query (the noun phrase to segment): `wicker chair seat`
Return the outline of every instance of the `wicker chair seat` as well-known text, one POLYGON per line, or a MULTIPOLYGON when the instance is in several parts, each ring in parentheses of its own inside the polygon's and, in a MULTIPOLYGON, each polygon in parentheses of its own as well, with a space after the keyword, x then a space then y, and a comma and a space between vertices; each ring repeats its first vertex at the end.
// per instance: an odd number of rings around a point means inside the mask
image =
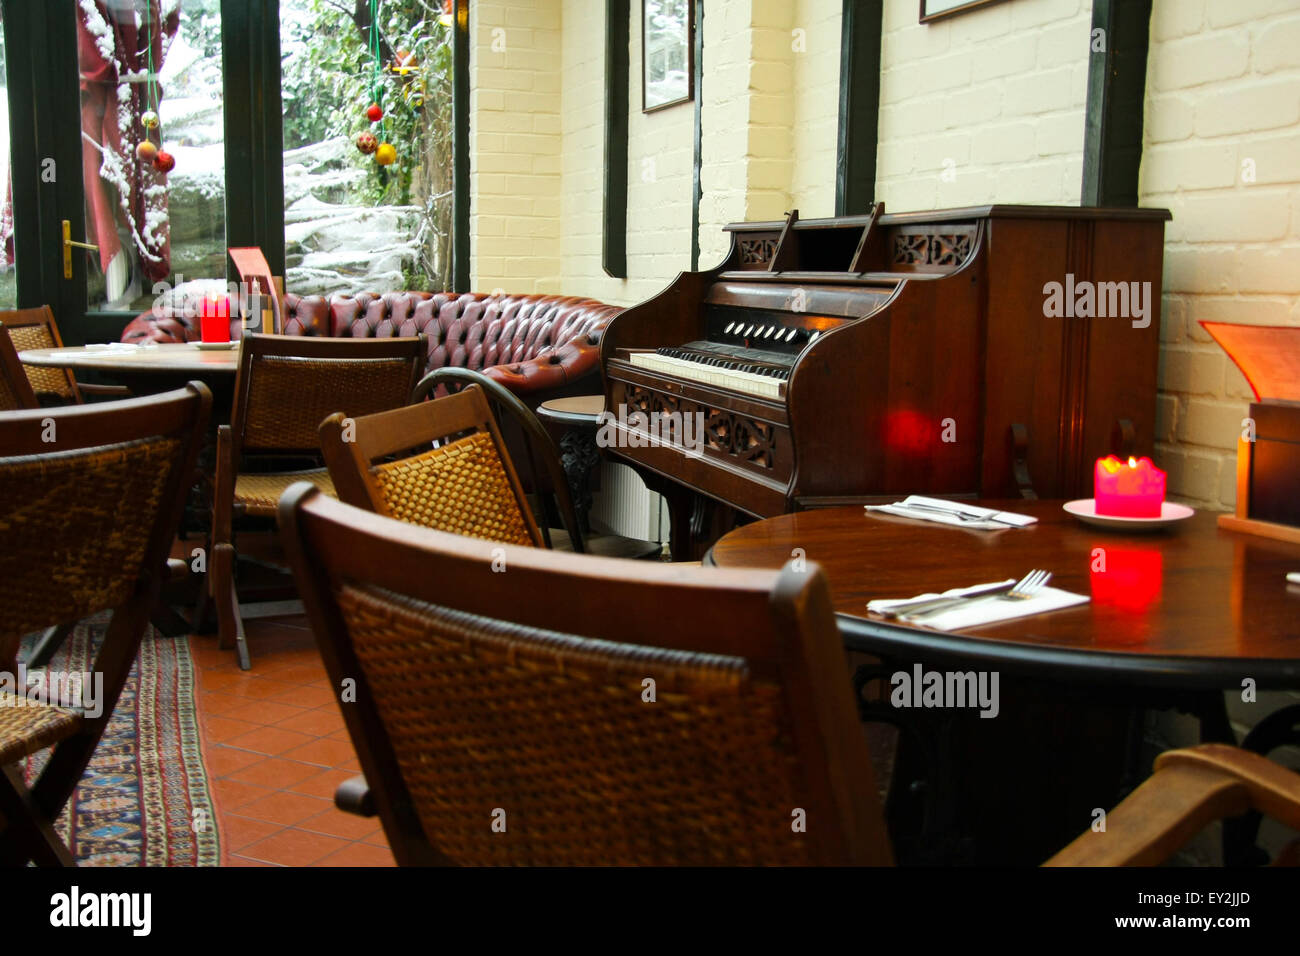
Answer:
POLYGON ((296 481, 308 481, 332 497, 337 497, 327 469, 315 469, 309 471, 243 474, 236 476, 234 495, 235 502, 243 508, 244 513, 257 516, 275 516, 281 494, 296 481))
POLYGON ((27 699, 6 691, 0 691, 0 767, 9 764, 70 737, 82 726, 82 716, 54 706, 27 699))

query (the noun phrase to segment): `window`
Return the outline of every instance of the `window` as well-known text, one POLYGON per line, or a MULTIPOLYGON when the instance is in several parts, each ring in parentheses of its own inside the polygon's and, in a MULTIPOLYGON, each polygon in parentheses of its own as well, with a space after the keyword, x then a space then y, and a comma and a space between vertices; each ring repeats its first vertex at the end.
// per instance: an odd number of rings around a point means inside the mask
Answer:
POLYGON ((174 286, 193 279, 224 280, 226 272, 224 122, 220 0, 78 0, 77 19, 87 240, 100 248, 92 257, 86 296, 90 310, 145 309, 154 301, 158 282, 174 286))
POLYGON ((326 0, 281 0, 282 99, 284 112, 284 173, 286 288, 299 294, 452 288, 452 21, 448 4, 431 0, 386 0, 381 4, 346 4, 347 9, 326 0), (383 112, 378 122, 365 115, 373 103, 383 112))

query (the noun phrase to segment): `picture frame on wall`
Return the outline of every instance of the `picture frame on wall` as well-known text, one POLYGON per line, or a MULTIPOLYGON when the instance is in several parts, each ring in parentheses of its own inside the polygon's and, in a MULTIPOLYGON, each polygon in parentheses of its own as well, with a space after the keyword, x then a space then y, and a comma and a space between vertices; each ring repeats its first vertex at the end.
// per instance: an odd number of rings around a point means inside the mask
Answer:
POLYGON ((925 23, 999 3, 1004 0, 920 0, 920 22, 925 23))
POLYGON ((642 42, 643 112, 652 112, 693 100, 694 47, 694 19, 693 0, 642 0, 642 42))

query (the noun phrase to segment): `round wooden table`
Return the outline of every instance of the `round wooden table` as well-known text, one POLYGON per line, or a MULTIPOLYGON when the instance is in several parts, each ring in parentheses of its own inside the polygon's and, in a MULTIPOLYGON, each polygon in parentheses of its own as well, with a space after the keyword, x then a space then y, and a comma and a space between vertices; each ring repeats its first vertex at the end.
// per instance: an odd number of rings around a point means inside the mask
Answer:
POLYGON ((579 521, 585 533, 590 531, 589 516, 593 501, 593 492, 599 488, 598 470, 601 460, 596 438, 600 417, 604 409, 605 397, 601 394, 551 399, 538 406, 536 412, 538 418, 548 430, 559 448, 561 464, 565 472, 579 521))
MULTIPOLYGON (((1109 808, 1151 771, 1142 754, 1145 710, 1179 710, 1200 717, 1202 739, 1236 742, 1226 713, 1224 689, 1241 693, 1248 678, 1258 687, 1300 687, 1300 587, 1286 583, 1286 572, 1300 570, 1300 546, 1219 529, 1211 512, 1151 534, 1119 533, 1081 524, 1054 501, 977 502, 983 505, 1036 516, 1038 525, 984 532, 848 508, 808 511, 759 521, 735 530, 716 542, 705 562, 727 567, 777 568, 798 557, 820 564, 826 574, 845 646, 875 658, 858 666, 854 681, 864 719, 892 724, 902 732, 889 800, 890 825, 900 857, 915 862, 1039 863, 1089 825, 1095 807, 1109 808), (1054 572, 1053 586, 1092 597, 1085 605, 956 632, 946 632, 869 616, 865 603, 1022 576, 1033 567, 1054 572), (986 720, 972 709, 898 707, 891 699, 892 682, 918 668, 930 672, 1000 675, 998 718, 986 720)), ((1238 861, 1250 853, 1254 830, 1225 831, 1225 851, 1238 861)), ((1249 734, 1242 745, 1265 751, 1268 746, 1249 734)))
POLYGON ((1286 573, 1300 570, 1300 545, 1218 529, 1215 513, 1201 512, 1183 522, 1153 533, 1122 533, 1084 525, 1052 501, 980 501, 979 505, 1034 515, 1039 524, 990 533, 847 508, 807 511, 756 522, 732 531, 715 544, 707 560, 722 567, 780 568, 798 550, 825 570, 847 647, 871 653, 978 661, 1015 670, 1154 686, 1240 689, 1244 677, 1262 686, 1300 688, 1300 587, 1286 583, 1286 573), (898 598, 1021 576, 1034 567, 1053 572, 1053 586, 1092 597, 1086 605, 956 632, 943 632, 868 615, 866 603, 876 598, 898 598))
POLYGON ((222 350, 202 350, 193 343, 168 343, 152 347, 128 349, 98 349, 82 346, 27 350, 18 354, 21 362, 35 366, 66 368, 76 371, 93 371, 126 385, 137 394, 149 394, 180 387, 190 379, 199 379, 210 385, 223 383, 227 390, 233 386, 233 380, 238 368, 239 351, 237 346, 222 350))

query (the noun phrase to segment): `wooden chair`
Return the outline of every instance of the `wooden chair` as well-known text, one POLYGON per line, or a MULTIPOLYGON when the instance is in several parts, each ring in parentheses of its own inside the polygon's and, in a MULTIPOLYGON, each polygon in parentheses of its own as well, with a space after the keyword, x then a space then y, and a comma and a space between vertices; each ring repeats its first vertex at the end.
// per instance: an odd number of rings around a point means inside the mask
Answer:
POLYGON ((474 385, 482 389, 500 431, 505 437, 500 450, 504 457, 512 449, 514 466, 524 470, 522 484, 534 493, 540 507, 539 524, 546 547, 559 550, 641 560, 660 560, 663 549, 660 543, 615 534, 589 535, 582 528, 555 442, 531 409, 503 385, 481 372, 453 366, 438 369, 421 378, 412 399, 417 403, 435 394, 440 387, 450 394, 474 385), (559 520, 563 529, 553 529, 547 515, 553 513, 559 520))
POLYGON ((112 715, 156 601, 210 411, 211 396, 204 384, 192 383, 185 388, 150 397, 96 405, 16 411, 0 416, 0 611, 0 661, 11 659, 23 634, 107 610, 112 614, 92 670, 104 679, 97 717, 73 707, 0 700, 0 819, 0 863, 71 864, 71 856, 55 832, 54 823, 78 783, 112 715), (50 745, 55 749, 30 790, 15 762, 50 745))
POLYGON ((709 571, 647 562, 632 579, 626 562, 467 538, 410 525, 351 507, 303 483, 288 490, 280 505, 280 528, 331 682, 354 690, 341 708, 390 844, 401 864, 883 864, 892 860, 825 577, 812 565, 808 571, 709 571))
MULTIPOLYGON (((1256 753, 1223 744, 1210 744, 1163 753, 1155 762, 1155 773, 1107 815, 1105 832, 1087 831, 1046 863, 1050 866, 1148 866, 1163 863, 1209 823, 1253 811, 1271 816, 1294 830, 1300 830, 1300 776, 1256 753)), ((1296 865, 1295 844, 1291 845, 1279 862, 1296 865)))
POLYGON ((520 545, 540 547, 544 543, 482 390, 475 385, 443 398, 352 419, 336 412, 320 425, 320 442, 337 497, 351 505, 436 530, 520 545))
POLYGON ((208 592, 216 605, 221 647, 235 647, 242 669, 251 667, 235 583, 234 519, 246 516, 275 517, 279 495, 296 480, 308 480, 332 495, 330 476, 323 466, 294 471, 253 470, 257 463, 277 465, 274 459, 303 458, 319 461, 321 452, 318 431, 321 421, 337 410, 356 417, 404 405, 427 359, 426 337, 357 339, 247 334, 242 339, 230 425, 218 428, 208 592))
MULTIPOLYGON (((121 398, 129 397, 130 391, 122 386, 102 385, 78 382, 70 369, 25 365, 24 370, 33 390, 40 397, 52 397, 56 404, 83 404, 87 395, 121 398)), ((8 327, 15 346, 19 351, 42 348, 60 348, 64 346, 52 311, 48 305, 35 308, 0 311, 0 322, 8 327)))
POLYGON ((37 408, 39 404, 31 385, 17 356, 17 351, 5 324, 0 321, 0 412, 37 408))

